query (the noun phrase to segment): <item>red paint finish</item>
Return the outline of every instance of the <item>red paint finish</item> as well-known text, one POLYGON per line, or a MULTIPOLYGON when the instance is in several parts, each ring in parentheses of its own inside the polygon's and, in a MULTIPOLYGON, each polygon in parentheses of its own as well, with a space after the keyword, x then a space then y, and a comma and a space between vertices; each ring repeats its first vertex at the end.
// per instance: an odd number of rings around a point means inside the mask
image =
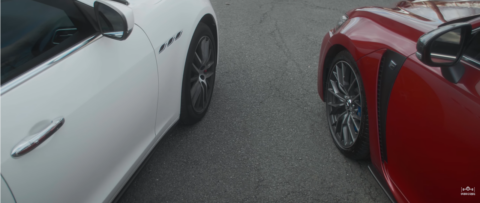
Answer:
POLYGON ((463 63, 466 68, 466 73, 459 83, 454 84, 444 79, 438 67, 429 67, 420 62, 415 56, 411 56, 404 64, 397 78, 391 94, 387 117, 387 147, 388 161, 385 166, 391 179, 401 190, 403 194, 413 201, 418 202, 480 202, 480 195, 474 196, 461 196, 460 189, 467 186, 480 188, 480 127, 480 92, 475 89, 480 82, 480 70, 463 63))
MULTIPOLYGON (((345 49, 349 51, 357 62, 364 84, 369 116, 370 151, 372 164, 382 175, 397 202, 480 202, 480 129, 480 67, 462 62, 466 68, 466 72, 458 84, 454 84, 444 79, 440 68, 426 66, 415 57, 416 43, 419 37, 446 22, 468 16, 480 14, 480 2, 426 2, 404 1, 399 3, 395 9, 371 7, 357 9, 347 12, 349 19, 337 30, 333 29, 325 35, 320 53, 317 88, 320 98, 324 99, 324 79, 331 61, 338 51, 345 49), (408 57, 399 73, 391 93, 388 108, 386 134, 388 163, 381 160, 378 135, 377 104, 377 84, 379 64, 383 54, 388 49, 408 57), (476 196, 461 196, 461 187, 475 187, 478 191, 476 196)), ((471 24, 474 29, 480 27, 480 17, 466 22, 471 24)))
MULTIPOLYGON (((317 87, 320 97, 324 100, 323 89, 324 66, 328 67, 329 64, 325 64, 325 54, 334 46, 340 45, 349 51, 356 60, 366 55, 379 49, 386 48, 407 56, 416 52, 416 43, 419 37, 425 33, 435 29, 443 23, 438 17, 440 15, 426 15, 426 11, 435 5, 443 11, 442 16, 447 19, 453 20, 470 15, 480 15, 480 2, 453 2, 448 3, 442 2, 428 2, 429 6, 424 2, 417 2, 403 1, 398 3, 397 7, 392 9, 388 8, 371 7, 359 8, 346 13, 350 17, 338 31, 333 29, 326 34, 323 40, 318 67, 318 82, 317 87)), ((480 22, 479 20, 473 20, 477 22, 469 21, 476 28, 480 22)))
MULTIPOLYGON (((350 19, 330 38, 329 33, 324 37, 324 43, 322 43, 322 47, 321 56, 319 61, 318 82, 318 91, 321 98, 323 99, 323 81, 324 77, 327 73, 324 71, 324 67, 327 67, 331 64, 325 64, 325 56, 333 45, 344 47, 342 48, 349 50, 355 60, 357 60, 368 54, 381 49, 389 49, 405 55, 409 55, 415 52, 416 41, 410 40, 390 30, 385 28, 371 20, 363 17, 355 17, 357 18, 350 19)), ((422 35, 418 35, 419 38, 422 35)))
POLYGON ((325 63, 325 56, 332 46, 341 46, 346 49, 351 53, 355 60, 357 60, 364 56, 377 50, 386 48, 407 56, 416 52, 416 42, 422 34, 435 28, 438 23, 418 20, 414 16, 409 20, 398 21, 396 20, 406 18, 403 16, 410 16, 396 11, 377 8, 362 8, 350 12, 349 18, 339 30, 332 30, 324 37, 322 45, 321 54, 319 62, 318 81, 317 87, 320 97, 324 100, 323 89, 324 68, 330 65, 325 63))

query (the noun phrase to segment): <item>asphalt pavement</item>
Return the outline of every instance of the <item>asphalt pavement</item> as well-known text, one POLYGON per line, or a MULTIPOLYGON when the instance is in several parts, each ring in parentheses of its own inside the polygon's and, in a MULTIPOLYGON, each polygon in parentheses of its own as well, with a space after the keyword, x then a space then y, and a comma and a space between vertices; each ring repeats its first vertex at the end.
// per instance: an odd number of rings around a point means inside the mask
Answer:
POLYGON ((153 151, 151 157, 121 198, 119 202, 390 202, 368 170, 368 161, 353 161, 344 157, 336 148, 328 130, 324 103, 319 98, 316 87, 319 53, 323 37, 338 21, 345 12, 351 9, 364 6, 379 6, 392 7, 396 0, 247 0, 211 0, 218 18, 220 55, 213 98, 209 111, 204 119, 194 126, 174 128, 172 132, 164 137, 153 151))

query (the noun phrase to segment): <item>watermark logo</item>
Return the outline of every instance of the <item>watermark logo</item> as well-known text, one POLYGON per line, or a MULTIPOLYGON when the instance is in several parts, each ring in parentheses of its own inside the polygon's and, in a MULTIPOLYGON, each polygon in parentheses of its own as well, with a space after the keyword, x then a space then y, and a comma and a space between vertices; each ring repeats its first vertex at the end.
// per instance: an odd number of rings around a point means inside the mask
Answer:
POLYGON ((468 186, 464 188, 462 186, 461 189, 461 195, 464 196, 475 196, 475 187, 470 187, 468 186))

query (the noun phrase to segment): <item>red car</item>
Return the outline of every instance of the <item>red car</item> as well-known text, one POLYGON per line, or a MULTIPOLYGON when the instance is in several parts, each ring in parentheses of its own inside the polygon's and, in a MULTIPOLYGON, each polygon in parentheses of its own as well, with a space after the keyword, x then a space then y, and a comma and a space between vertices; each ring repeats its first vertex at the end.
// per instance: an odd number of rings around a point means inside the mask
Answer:
POLYGON ((324 38, 321 49, 318 71, 318 92, 322 100, 326 102, 326 109, 328 124, 335 145, 346 156, 353 159, 371 159, 370 170, 393 202, 480 202, 480 2, 476 1, 443 2, 433 1, 402 1, 394 8, 364 7, 347 12, 335 28, 329 31, 324 38))

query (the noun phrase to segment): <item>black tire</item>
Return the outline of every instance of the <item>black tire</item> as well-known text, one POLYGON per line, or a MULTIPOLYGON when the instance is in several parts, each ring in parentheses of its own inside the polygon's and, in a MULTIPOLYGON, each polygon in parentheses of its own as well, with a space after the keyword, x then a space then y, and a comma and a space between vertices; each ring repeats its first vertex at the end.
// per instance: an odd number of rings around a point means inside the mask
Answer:
POLYGON ((370 150, 369 145, 368 112, 364 87, 361 76, 355 61, 351 54, 346 49, 337 54, 329 67, 327 79, 325 83, 325 95, 327 120, 332 138, 336 146, 345 156, 355 160, 368 159, 370 150))
POLYGON ((215 81, 216 62, 217 52, 216 42, 212 32, 208 26, 203 23, 199 23, 193 35, 189 48, 184 69, 182 88, 181 110, 179 123, 185 125, 192 125, 200 121, 204 117, 208 110, 213 93, 213 89, 215 81), (212 51, 204 51, 206 43, 212 51), (205 58, 203 53, 210 53, 210 55, 205 58), (197 77, 197 81, 192 81, 197 77), (201 92, 197 94, 198 90, 201 92))

